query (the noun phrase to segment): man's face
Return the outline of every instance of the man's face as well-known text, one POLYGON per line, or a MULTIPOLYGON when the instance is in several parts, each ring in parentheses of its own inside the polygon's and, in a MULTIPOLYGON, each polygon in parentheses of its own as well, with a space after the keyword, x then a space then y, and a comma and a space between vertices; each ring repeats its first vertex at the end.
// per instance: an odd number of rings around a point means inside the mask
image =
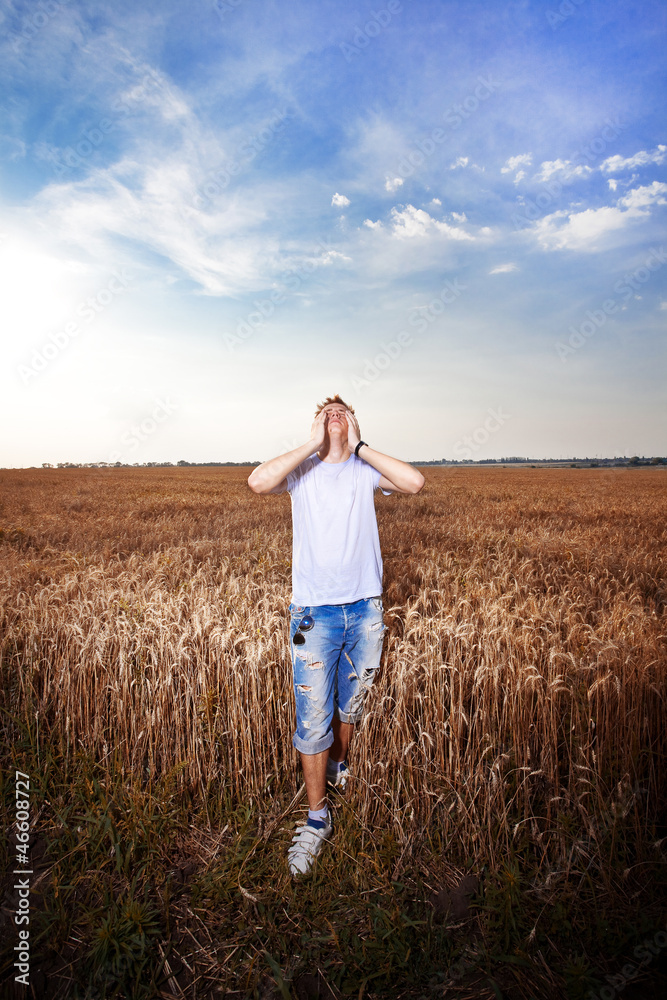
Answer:
POLYGON ((322 409, 325 414, 325 425, 329 434, 338 434, 346 437, 348 432, 348 424, 346 416, 346 407, 340 404, 329 404, 322 409))

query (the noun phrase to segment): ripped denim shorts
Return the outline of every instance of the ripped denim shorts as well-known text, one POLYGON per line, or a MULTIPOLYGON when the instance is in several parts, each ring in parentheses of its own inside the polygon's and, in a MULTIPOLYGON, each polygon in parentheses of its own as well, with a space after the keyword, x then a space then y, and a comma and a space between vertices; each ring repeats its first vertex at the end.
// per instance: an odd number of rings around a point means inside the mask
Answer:
POLYGON ((293 738, 295 748, 306 754, 316 754, 329 748, 333 742, 332 720, 334 715, 344 723, 356 723, 362 718, 365 697, 373 682, 380 663, 384 634, 383 609, 381 597, 373 597, 346 604, 314 606, 290 605, 290 638, 296 706, 297 730, 293 738), (306 628, 300 628, 305 619, 306 628))

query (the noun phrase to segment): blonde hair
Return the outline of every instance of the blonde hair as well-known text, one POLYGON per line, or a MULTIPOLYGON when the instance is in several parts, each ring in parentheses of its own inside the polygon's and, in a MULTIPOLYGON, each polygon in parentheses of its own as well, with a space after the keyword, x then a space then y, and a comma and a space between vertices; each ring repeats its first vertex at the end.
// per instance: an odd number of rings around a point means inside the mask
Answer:
POLYGON ((325 406, 332 404, 338 404, 343 406, 353 414, 355 413, 354 409, 341 398, 339 394, 334 395, 336 396, 326 398, 322 403, 319 403, 315 412, 316 417, 322 410, 325 406))

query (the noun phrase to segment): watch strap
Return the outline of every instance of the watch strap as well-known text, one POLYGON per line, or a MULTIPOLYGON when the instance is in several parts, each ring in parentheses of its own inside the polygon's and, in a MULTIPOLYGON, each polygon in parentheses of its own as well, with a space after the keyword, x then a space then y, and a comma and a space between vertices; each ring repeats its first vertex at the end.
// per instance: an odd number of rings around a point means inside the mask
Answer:
POLYGON ((366 442, 362 440, 362 441, 359 442, 355 448, 355 456, 358 457, 359 449, 364 445, 368 446, 367 442, 366 442))

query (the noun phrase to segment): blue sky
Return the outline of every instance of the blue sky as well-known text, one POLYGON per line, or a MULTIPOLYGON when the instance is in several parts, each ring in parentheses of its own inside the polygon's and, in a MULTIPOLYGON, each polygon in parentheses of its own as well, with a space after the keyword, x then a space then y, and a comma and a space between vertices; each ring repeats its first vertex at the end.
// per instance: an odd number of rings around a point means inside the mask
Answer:
POLYGON ((315 403, 336 390, 356 408, 364 438, 380 450, 406 458, 666 454, 667 199, 664 58, 666 9, 661 2, 445 2, 397 0, 377 4, 254 0, 43 3, 1 4, 0 232, 4 427, 1 466, 64 462, 265 459, 307 440, 315 403))

